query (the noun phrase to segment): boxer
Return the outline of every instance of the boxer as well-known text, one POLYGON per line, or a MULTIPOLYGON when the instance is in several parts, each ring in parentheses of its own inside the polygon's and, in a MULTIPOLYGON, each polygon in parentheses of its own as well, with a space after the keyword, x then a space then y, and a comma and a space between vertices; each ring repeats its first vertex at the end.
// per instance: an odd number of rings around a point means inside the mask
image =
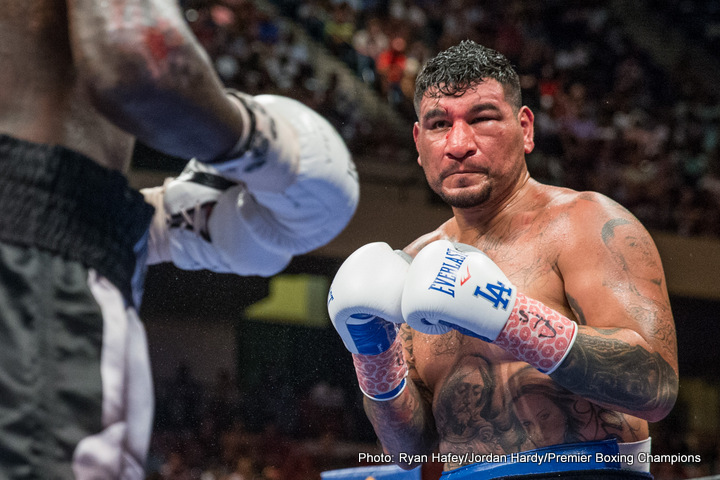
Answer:
POLYGON ((518 76, 507 59, 498 52, 467 40, 438 54, 423 67, 416 81, 414 140, 428 184, 452 209, 452 218, 404 248, 402 256, 382 241, 361 247, 342 264, 332 283, 327 303, 332 322, 353 357, 368 416, 387 454, 406 469, 434 456, 444 463, 444 478, 649 478, 647 457, 650 447, 648 423, 664 418, 672 408, 678 392, 676 334, 660 258, 649 234, 633 215, 613 201, 595 192, 580 192, 539 183, 528 174, 525 156, 533 150, 533 112, 522 104, 518 76))

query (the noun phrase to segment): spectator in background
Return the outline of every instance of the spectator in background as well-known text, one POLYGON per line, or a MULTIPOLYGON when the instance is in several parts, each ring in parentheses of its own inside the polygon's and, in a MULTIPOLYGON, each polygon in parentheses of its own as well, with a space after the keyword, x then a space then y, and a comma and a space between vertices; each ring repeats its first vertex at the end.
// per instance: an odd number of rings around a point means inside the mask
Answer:
POLYGON ((376 77, 375 72, 377 59, 381 53, 387 49, 389 45, 389 41, 387 36, 383 30, 382 21, 379 17, 371 17, 367 22, 366 26, 356 31, 353 37, 352 43, 356 53, 356 72, 362 79, 366 83, 370 85, 376 85, 376 77))
POLYGON ((352 43, 355 32, 355 14, 350 4, 343 2, 332 6, 331 15, 329 19, 325 22, 324 29, 325 44, 332 53, 354 69, 355 65, 355 53, 353 49, 352 43))
POLYGON ((388 100, 391 105, 397 106, 403 101, 404 97, 401 85, 405 72, 406 64, 407 60, 406 51, 407 44, 404 38, 397 36, 391 40, 389 47, 380 54, 377 61, 377 71, 380 81, 380 90, 383 96, 388 100))

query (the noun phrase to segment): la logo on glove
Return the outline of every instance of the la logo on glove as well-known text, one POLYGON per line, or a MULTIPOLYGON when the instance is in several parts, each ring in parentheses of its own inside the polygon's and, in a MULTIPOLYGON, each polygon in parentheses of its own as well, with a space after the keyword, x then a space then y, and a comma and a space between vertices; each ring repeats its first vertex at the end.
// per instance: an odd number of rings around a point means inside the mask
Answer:
POLYGON ((487 291, 482 290, 481 286, 477 286, 473 296, 484 298, 490 302, 496 310, 502 305, 502 310, 507 310, 509 301, 512 294, 512 288, 506 286, 501 282, 499 281, 495 284, 487 283, 486 286, 487 291))
MULTIPOLYGON (((487 283, 485 292, 480 286, 476 286, 476 290, 473 294, 474 296, 484 298, 491 302, 491 303, 496 310, 502 305, 502 310, 507 310, 512 293, 512 288, 505 286, 500 280, 495 284, 487 283)), ((461 276, 460 281, 461 288, 472 276, 469 269, 469 265, 466 268, 466 273, 461 276)))
POLYGON ((481 297, 492 303, 492 306, 497 309, 502 305, 502 310, 507 310, 508 304, 512 295, 512 288, 506 286, 501 282, 497 282, 496 284, 490 283, 486 284, 485 287, 488 291, 484 291, 479 285, 475 289, 475 293, 472 294, 477 297, 481 297))

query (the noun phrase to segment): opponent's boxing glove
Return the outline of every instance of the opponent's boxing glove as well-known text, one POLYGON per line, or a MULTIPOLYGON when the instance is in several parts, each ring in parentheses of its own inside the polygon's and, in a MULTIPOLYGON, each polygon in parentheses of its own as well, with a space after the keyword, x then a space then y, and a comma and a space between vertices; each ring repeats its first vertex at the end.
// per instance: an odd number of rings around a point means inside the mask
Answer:
POLYGON ((267 109, 265 104, 272 101, 273 96, 260 96, 256 97, 228 88, 227 95, 237 104, 244 121, 245 132, 232 150, 218 159, 204 162, 211 165, 217 170, 217 174, 234 181, 245 183, 251 191, 281 192, 294 182, 298 173, 300 152, 298 134, 292 127, 290 122, 281 115, 277 115, 267 109))
POLYGON ((576 324, 540 302, 529 298, 519 292, 495 263, 481 251, 473 247, 444 240, 439 240, 427 245, 418 253, 409 269, 403 293, 402 310, 404 318, 408 325, 422 333, 441 334, 455 329, 466 335, 473 336, 500 346, 521 360, 529 363, 544 373, 550 373, 562 362, 574 341, 576 333, 576 324))
POLYGON ((378 400, 394 398, 402 391, 407 370, 403 358, 400 340, 397 336, 397 324, 402 323, 401 298, 410 258, 401 251, 394 251, 387 243, 375 242, 362 247, 350 255, 341 266, 332 282, 328 297, 328 312, 334 326, 347 348, 351 352, 362 391, 371 398, 378 400))
POLYGON ((261 209, 243 186, 215 174, 213 168, 191 159, 177 178, 167 179, 163 186, 141 190, 147 202, 157 208, 150 228, 148 264, 171 262, 182 269, 189 270, 207 269, 216 272, 268 276, 281 271, 292 258, 291 252, 273 247, 272 243, 263 239, 259 232, 253 232, 253 226, 249 218, 261 209))
POLYGON ((280 132, 290 128, 285 136, 278 134, 263 158, 257 150, 220 165, 190 161, 178 179, 166 181, 164 186, 142 191, 148 202, 155 206, 156 212, 151 228, 149 264, 170 261, 182 269, 208 269, 218 272, 267 276, 280 272, 289 263, 293 256, 309 252, 329 242, 345 227, 354 214, 359 198, 359 183, 352 158, 342 138, 326 119, 296 100, 276 95, 262 95, 251 99, 262 107, 266 125, 285 125, 270 130, 280 132), (255 169, 248 165, 256 159, 262 164, 255 169), (237 169, 231 170, 232 161, 237 169))

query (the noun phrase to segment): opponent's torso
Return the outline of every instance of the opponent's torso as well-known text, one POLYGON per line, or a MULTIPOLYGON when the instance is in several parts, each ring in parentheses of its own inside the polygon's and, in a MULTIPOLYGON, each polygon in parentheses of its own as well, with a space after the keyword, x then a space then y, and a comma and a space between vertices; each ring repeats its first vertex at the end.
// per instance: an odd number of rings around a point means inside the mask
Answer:
MULTIPOLYGON (((618 437, 622 441, 635 441, 648 437, 647 423, 643 420, 597 406, 573 394, 525 363, 519 362, 499 347, 454 331, 438 336, 412 331, 412 349, 414 365, 420 378, 432 393, 433 411, 440 440, 440 452, 477 455, 510 453, 556 444, 618 437)), ((567 233, 566 216, 568 206, 538 205, 534 210, 517 215, 507 226, 471 236, 458 232, 452 220, 416 245, 442 237, 476 246, 496 262, 520 292, 542 302, 571 319, 575 318, 564 293, 564 284, 557 264, 567 233)), ((455 468, 463 464, 450 462, 444 468, 455 468)))
POLYGON ((70 46, 65 0, 0 0, 0 63, 3 67, 0 71, 0 131, 20 139, 41 143, 61 145, 81 153, 109 168, 123 171, 128 167, 134 139, 106 120, 92 105, 87 94, 78 84, 70 46))

